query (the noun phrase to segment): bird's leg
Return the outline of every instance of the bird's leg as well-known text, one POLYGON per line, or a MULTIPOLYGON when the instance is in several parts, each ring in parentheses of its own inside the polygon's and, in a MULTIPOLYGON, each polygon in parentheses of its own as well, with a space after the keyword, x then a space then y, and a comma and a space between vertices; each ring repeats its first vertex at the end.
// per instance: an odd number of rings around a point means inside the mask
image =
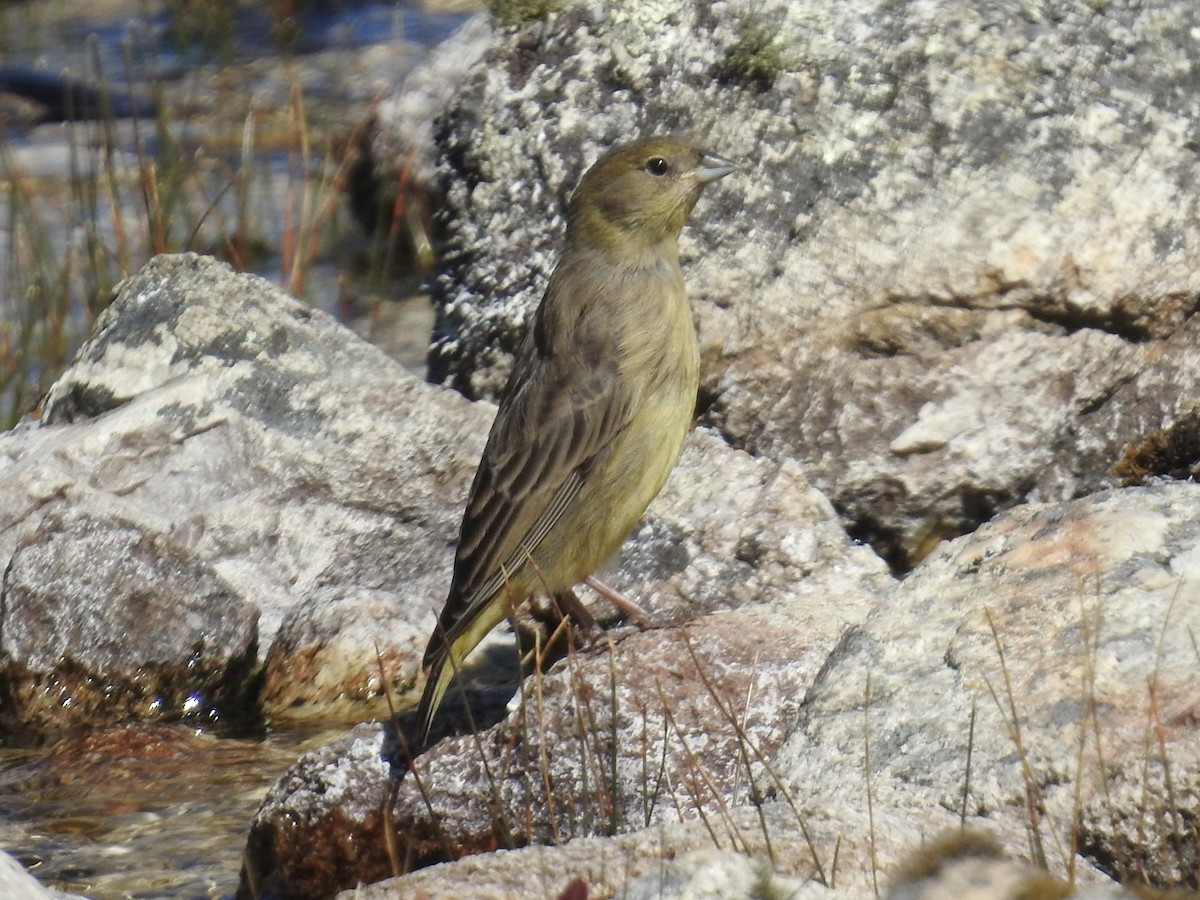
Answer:
POLYGON ((572 589, 567 589, 553 593, 552 597, 553 602, 563 616, 569 618, 586 631, 594 631, 599 629, 598 623, 572 589))
MULTIPOLYGON (((534 606, 529 609, 532 617, 548 628, 553 626, 542 645, 540 654, 543 667, 566 655, 569 638, 565 630, 571 622, 583 631, 595 633, 601 630, 598 622, 572 589, 549 592, 550 609, 540 614, 534 606), (557 613, 557 621, 552 617, 557 613)), ((650 621, 648 614, 634 603, 593 576, 588 576, 584 582, 603 597, 611 602, 641 628, 655 627, 650 621)), ((523 667, 536 659, 538 649, 534 647, 523 652, 522 661, 523 667)))
POLYGON ((598 631, 600 626, 571 588, 560 591, 549 592, 550 607, 539 609, 536 604, 529 607, 530 617, 549 633, 541 641, 535 629, 525 632, 517 629, 523 649, 520 665, 525 666, 533 663, 543 668, 563 657, 574 644, 572 637, 572 623, 583 631, 598 631), (531 637, 534 645, 529 646, 531 637))
POLYGON ((625 613, 627 617, 641 628, 647 628, 652 624, 649 614, 634 602, 601 581, 593 575, 588 575, 584 582, 601 596, 625 613))
MULTIPOLYGON (((527 562, 531 565, 549 596, 553 607, 561 621, 569 618, 586 630, 595 630, 599 628, 595 619, 585 607, 571 588, 555 591, 551 589, 548 582, 528 548, 524 548, 527 562)), ((533 618, 538 618, 536 611, 533 618)))

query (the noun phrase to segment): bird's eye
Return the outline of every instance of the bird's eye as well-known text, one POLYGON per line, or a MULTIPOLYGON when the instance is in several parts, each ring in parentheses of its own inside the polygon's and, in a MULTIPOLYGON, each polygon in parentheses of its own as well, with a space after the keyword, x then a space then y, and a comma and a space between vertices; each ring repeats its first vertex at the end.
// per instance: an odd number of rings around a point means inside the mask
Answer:
POLYGON ((662 176, 666 174, 670 167, 666 160, 661 157, 652 157, 646 162, 644 167, 646 171, 655 176, 662 176))

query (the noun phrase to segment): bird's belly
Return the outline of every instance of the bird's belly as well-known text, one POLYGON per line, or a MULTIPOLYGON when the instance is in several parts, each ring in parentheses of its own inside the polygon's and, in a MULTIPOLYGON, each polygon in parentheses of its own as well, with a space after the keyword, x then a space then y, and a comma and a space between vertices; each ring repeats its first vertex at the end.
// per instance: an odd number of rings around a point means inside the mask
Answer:
POLYGON ((582 581, 616 552, 660 490, 677 461, 694 414, 696 385, 680 384, 678 388, 644 402, 611 447, 589 475, 572 507, 558 524, 537 555, 555 561, 551 565, 558 577, 552 587, 569 587, 582 581))

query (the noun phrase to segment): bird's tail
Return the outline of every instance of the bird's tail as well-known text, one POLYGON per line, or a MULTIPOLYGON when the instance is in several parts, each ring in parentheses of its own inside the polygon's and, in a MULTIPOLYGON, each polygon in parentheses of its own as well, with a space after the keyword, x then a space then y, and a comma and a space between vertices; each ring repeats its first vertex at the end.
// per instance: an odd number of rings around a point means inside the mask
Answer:
POLYGON ((425 655, 427 678, 418 709, 419 736, 422 747, 427 747, 434 720, 452 680, 457 674, 466 658, 491 630, 508 616, 508 606, 502 591, 484 603, 476 604, 446 630, 439 622, 425 655))
POLYGON ((427 747, 435 716, 455 671, 455 667, 450 664, 451 659, 449 649, 434 654, 427 670, 427 678, 418 709, 419 737, 420 746, 427 747))

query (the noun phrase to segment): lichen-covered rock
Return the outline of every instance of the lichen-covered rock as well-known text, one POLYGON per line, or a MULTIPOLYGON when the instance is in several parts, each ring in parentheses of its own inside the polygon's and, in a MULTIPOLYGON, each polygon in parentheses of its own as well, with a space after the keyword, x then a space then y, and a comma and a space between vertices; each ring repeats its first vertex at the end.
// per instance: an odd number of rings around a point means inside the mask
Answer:
MULTIPOLYGON (((2 628, 4 719, 41 735, 72 725, 145 717, 227 719, 238 704, 273 718, 358 719, 380 709, 385 687, 399 708, 410 702, 420 655, 444 592, 461 506, 492 409, 417 380, 329 319, 212 260, 184 255, 158 258, 125 284, 74 364, 52 388, 36 417, 0 439, 0 553, 6 566, 2 628)), ((476 850, 497 845, 485 771, 515 739, 526 747, 505 791, 506 816, 533 816, 511 835, 519 843, 674 818, 694 800, 715 811, 748 789, 751 760, 778 746, 805 690, 848 625, 859 622, 894 583, 880 559, 845 536, 829 503, 790 462, 751 457, 705 429, 691 436, 679 465, 607 576, 611 583, 645 605, 658 627, 570 637, 576 651, 526 684, 522 715, 505 717, 505 704, 520 687, 510 641, 501 632, 472 665, 472 723, 489 729, 480 740, 457 733, 417 763, 460 791, 442 794, 462 821, 452 840, 476 850), (558 742, 544 799, 538 793, 541 741, 558 742), (590 697, 594 743, 576 741, 580 697, 590 697), (646 745, 658 747, 661 781, 646 791, 646 745), (725 727, 737 720, 752 748, 725 727), (594 785, 586 803, 577 797, 581 781, 594 785)), ((264 803, 250 832, 244 890, 290 897, 316 896, 392 870, 379 838, 383 765, 377 728, 370 748, 353 742, 301 760, 264 803)), ((427 808, 412 795, 410 779, 395 810, 421 861, 448 855, 427 808)))
POLYGON ((99 519, 66 510, 46 517, 11 557, 2 586, 4 605, 0 638, 0 681, 5 685, 5 702, 0 708, 0 732, 29 735, 49 734, 68 725, 186 713, 196 718, 217 714, 242 720, 257 713, 258 699, 252 676, 257 666, 257 611, 242 601, 212 567, 175 548, 165 534, 147 533, 117 517, 99 519))
POLYGON ((1200 291, 1199 163, 1193 148, 1200 104, 1193 82, 1198 7, 1192 2, 992 4, 754 0, 584 1, 540 20, 500 31, 447 110, 438 136, 446 197, 444 270, 434 286, 438 315, 430 375, 473 396, 493 395, 500 387, 526 315, 542 294, 561 241, 566 199, 583 169, 609 145, 647 131, 688 130, 744 166, 707 193, 682 240, 681 255, 705 350, 706 417, 737 446, 778 459, 791 456, 833 501, 852 533, 870 541, 899 570, 907 570, 942 538, 962 534, 1018 501, 1076 497, 1108 485, 1107 470, 1141 434, 1166 427, 1192 404, 1200 372, 1193 314, 1200 291))
MULTIPOLYGON (((581 875, 597 897, 617 896, 625 881, 663 869, 663 856, 696 848, 696 839, 770 860, 772 876, 830 883, 856 897, 895 881, 896 897, 952 895, 969 882, 1003 897, 1014 885, 1046 884, 1062 895, 1071 879, 1081 897, 1125 896, 1112 882, 1145 879, 1162 888, 1187 887, 1195 875, 1200 767, 1195 718, 1195 635, 1200 629, 1196 549, 1200 544, 1200 485, 1164 483, 1108 492, 1062 504, 1022 507, 939 549, 856 626, 837 628, 844 594, 715 612, 681 628, 612 635, 612 643, 577 654, 526 685, 518 712, 475 735, 446 740, 418 759, 401 786, 394 812, 399 845, 414 866, 469 852, 484 857, 463 867, 437 867, 408 876, 399 887, 477 885, 481 896, 500 896, 514 875, 504 860, 485 851, 535 842, 562 843, 563 874, 581 875), (961 828, 985 830, 1012 862, 966 853, 919 867, 912 854, 921 841, 961 828), (693 828, 690 845, 672 830, 680 820, 693 828), (1025 863, 1050 869, 1044 880, 1025 863), (593 876, 602 859, 609 874, 593 876)), ((300 820, 317 829, 319 846, 375 847, 374 872, 388 870, 380 819, 357 820, 348 836, 315 821, 346 827, 337 797, 382 797, 385 770, 375 763, 358 790, 347 790, 329 756, 318 753, 297 768, 310 801, 293 808, 279 791, 254 822, 251 843, 300 820)), ((393 753, 377 730, 353 756, 393 753)), ((534 895, 556 898, 566 877, 534 895)), ((283 895, 317 896, 283 881, 283 895)))
MULTIPOLYGON (((581 839, 560 847, 535 847, 428 868, 411 875, 339 894, 337 900, 384 900, 426 892, 429 897, 471 896, 475 900, 511 900, 516 897, 545 900, 657 900, 670 897, 674 900, 861 900, 875 893, 861 888, 828 887, 815 880, 804 882, 777 874, 771 860, 806 851, 773 821, 769 844, 746 833, 733 839, 739 850, 689 849, 712 838, 693 826, 678 826, 606 840, 581 839)), ((1187 892, 1157 894, 1105 883, 1072 885, 1034 866, 1004 856, 993 843, 984 852, 960 846, 976 837, 970 833, 912 848, 907 862, 915 871, 889 883, 886 900, 1129 900, 1147 896, 1167 900, 1194 900, 1187 892)), ((743 811, 730 815, 726 825, 747 826, 743 811)))
POLYGON ((383 807, 388 788, 388 768, 380 753, 380 726, 360 724, 345 737, 305 755, 270 789, 254 821, 245 850, 239 898, 275 898, 291 900, 317 900, 331 896, 339 888, 380 880, 392 873, 383 836, 383 807))
POLYGON ((860 900, 861 892, 831 890, 817 881, 804 882, 776 873, 769 859, 772 852, 782 859, 808 853, 793 820, 790 824, 770 811, 762 815, 740 807, 722 816, 720 829, 710 829, 696 821, 658 826, 608 838, 580 838, 559 846, 537 846, 475 856, 418 870, 412 874, 339 894, 339 900, 383 900, 401 896, 470 897, 474 900, 595 900, 641 900, 660 897, 725 900, 860 900))

